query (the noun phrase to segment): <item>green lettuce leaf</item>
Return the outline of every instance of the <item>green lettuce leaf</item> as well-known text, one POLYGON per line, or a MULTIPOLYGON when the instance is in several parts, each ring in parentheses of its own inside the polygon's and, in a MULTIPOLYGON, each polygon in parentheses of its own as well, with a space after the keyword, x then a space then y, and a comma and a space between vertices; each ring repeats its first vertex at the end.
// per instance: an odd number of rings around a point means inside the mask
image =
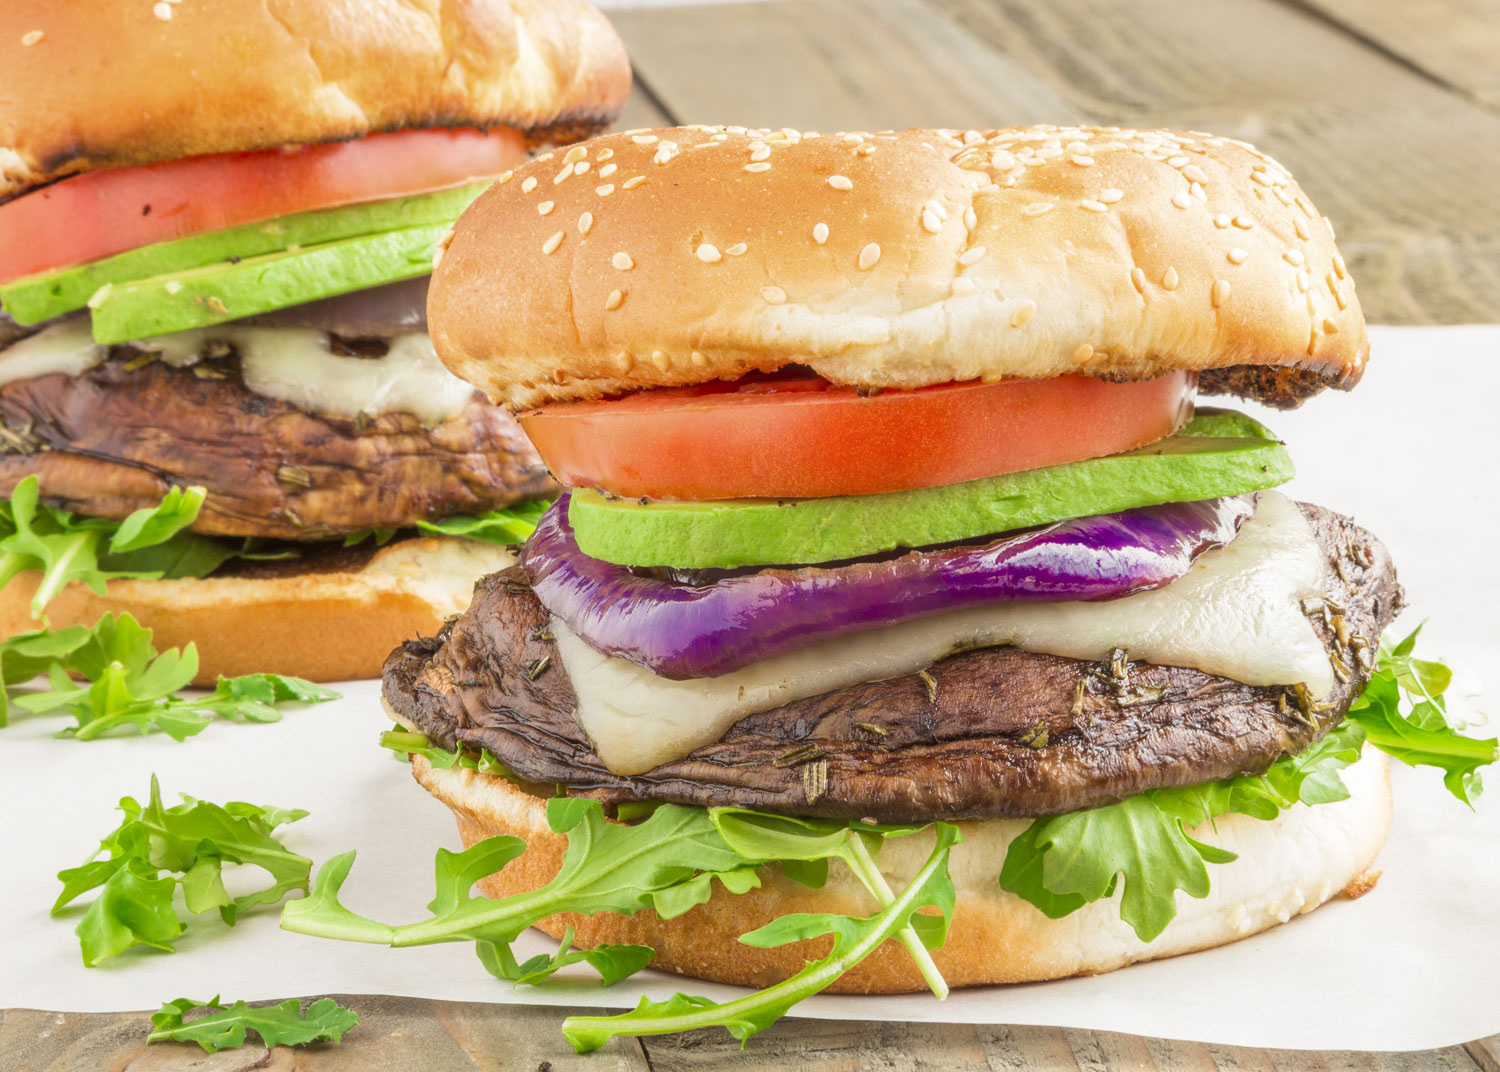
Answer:
POLYGON ((279 826, 305 817, 307 812, 233 802, 222 806, 183 795, 181 804, 165 807, 157 778, 153 775, 146 805, 126 796, 118 805, 125 818, 83 865, 57 873, 63 888, 50 911, 55 915, 84 894, 99 889, 76 928, 85 965, 93 966, 136 945, 145 945, 169 951, 185 927, 174 907, 174 893, 180 885, 188 912, 198 914, 214 910, 231 926, 243 910, 281 900, 289 892, 307 890, 312 861, 286 849, 272 832, 279 826), (254 866, 269 875, 270 883, 234 898, 223 883, 224 864, 254 866))
MULTIPOLYGON (((477 515, 455 515, 434 522, 419 520, 413 526, 422 534, 458 536, 499 545, 511 545, 523 542, 530 536, 551 502, 546 500, 521 503, 477 515)), ((399 530, 394 528, 367 528, 345 534, 342 544, 347 548, 372 539, 378 546, 383 546, 395 537, 399 530)))
POLYGON ((211 1001, 203 1002, 182 998, 164 1004, 151 1018, 153 1028, 147 1042, 176 1041, 197 1042, 206 1052, 213 1053, 243 1045, 248 1030, 255 1032, 266 1047, 302 1045, 317 1041, 337 1042, 360 1021, 357 1014, 328 998, 317 999, 303 1012, 298 999, 289 999, 275 1005, 253 1007, 241 1000, 226 1008, 217 996, 211 1001), (201 1009, 212 1011, 187 1022, 186 1014, 201 1009))
POLYGON ((596 1050, 618 1034, 635 1036, 672 1033, 720 1025, 742 1043, 777 1020, 799 1002, 821 991, 880 946, 914 923, 919 908, 935 907, 944 919, 951 919, 956 893, 946 865, 952 848, 960 839, 958 828, 938 822, 934 850, 908 886, 877 914, 864 918, 827 914, 795 914, 784 916, 740 938, 746 944, 765 949, 824 935, 833 935, 833 945, 826 958, 808 963, 803 970, 781 983, 728 1003, 718 1004, 703 998, 679 994, 662 1003, 643 998, 636 1010, 616 1016, 573 1016, 564 1021, 563 1034, 578 1053, 596 1050))

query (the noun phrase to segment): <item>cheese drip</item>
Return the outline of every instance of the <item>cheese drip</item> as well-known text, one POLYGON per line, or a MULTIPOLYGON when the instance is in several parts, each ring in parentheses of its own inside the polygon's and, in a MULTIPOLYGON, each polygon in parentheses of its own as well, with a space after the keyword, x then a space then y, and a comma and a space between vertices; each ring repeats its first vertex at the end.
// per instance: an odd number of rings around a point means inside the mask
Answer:
MULTIPOLYGON (((228 343, 239 353, 243 383, 249 391, 288 402, 304 411, 349 419, 406 412, 431 425, 460 415, 473 397, 474 387, 449 373, 439 360, 427 333, 408 333, 389 338, 387 355, 372 358, 344 356, 330 351, 327 334, 313 329, 278 327, 238 327, 231 324, 142 340, 132 345, 176 367, 194 365, 209 343, 228 343)), ((94 343, 86 317, 63 321, 0 352, 0 384, 52 374, 75 376, 101 364, 109 349, 94 343)))
POLYGON ((748 715, 849 686, 911 674, 960 650, 1011 644, 1028 651, 1089 660, 1101 659, 1118 646, 1140 661, 1193 668, 1253 685, 1305 684, 1317 699, 1332 691, 1334 679, 1328 656, 1299 604, 1325 592, 1324 558, 1300 509, 1282 494, 1262 493, 1257 512, 1229 546, 1203 553, 1185 575, 1166 587, 1110 601, 1003 605, 963 610, 839 637, 711 679, 669 680, 625 660, 598 654, 554 616, 551 627, 561 659, 578 699, 577 718, 605 766, 621 776, 643 773, 713 742, 748 715))

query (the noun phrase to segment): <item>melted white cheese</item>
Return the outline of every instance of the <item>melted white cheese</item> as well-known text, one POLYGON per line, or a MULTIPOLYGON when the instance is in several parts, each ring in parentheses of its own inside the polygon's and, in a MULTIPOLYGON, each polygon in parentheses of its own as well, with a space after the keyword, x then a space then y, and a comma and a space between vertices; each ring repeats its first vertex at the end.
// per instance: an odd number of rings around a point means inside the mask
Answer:
MULTIPOLYGON (((389 352, 380 358, 349 357, 330 352, 327 334, 313 329, 269 327, 236 327, 230 324, 152 338, 134 344, 143 350, 159 352, 163 361, 178 367, 195 363, 207 343, 231 343, 240 355, 243 382, 250 391, 287 402, 306 411, 349 419, 393 413, 408 413, 431 425, 460 415, 473 396, 474 388, 445 369, 425 332, 399 335, 387 340, 389 352)), ((57 373, 75 376, 103 362, 108 350, 94 343, 86 317, 61 322, 0 352, 0 384, 57 373)))
POLYGON ((481 541, 446 536, 408 539, 383 549, 360 572, 364 574, 397 578, 423 598, 442 617, 463 613, 470 605, 474 587, 480 578, 514 565, 516 557, 513 549, 481 541))
POLYGON ((578 698, 577 718, 604 764, 618 774, 639 774, 716 741, 746 715, 849 686, 913 673, 961 649, 1006 645, 1067 657, 1097 661, 1119 646, 1133 659, 1197 669, 1254 685, 1305 684, 1316 698, 1326 696, 1335 683, 1327 655, 1299 603, 1324 592, 1324 559, 1300 510, 1286 497, 1270 491, 1261 496, 1258 511, 1229 546, 1203 554, 1183 577, 1163 588, 1111 601, 1005 605, 957 611, 830 640, 714 678, 680 681, 668 680, 623 659, 601 656, 556 618, 552 626, 561 660, 578 698))

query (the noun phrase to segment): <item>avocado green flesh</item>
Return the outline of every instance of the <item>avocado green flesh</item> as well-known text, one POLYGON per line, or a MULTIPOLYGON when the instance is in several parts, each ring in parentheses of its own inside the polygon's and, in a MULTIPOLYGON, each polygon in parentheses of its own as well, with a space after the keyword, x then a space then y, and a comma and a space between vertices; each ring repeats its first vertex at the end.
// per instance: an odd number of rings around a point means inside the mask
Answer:
MULTIPOLYGON (((481 182, 432 193, 312 211, 151 245, 78 266, 40 273, 0 286, 0 306, 21 325, 32 325, 83 307, 102 286, 140 281, 289 250, 293 246, 308 247, 376 233, 452 223, 489 183, 481 182)), ((297 304, 305 299, 299 298, 282 304, 297 304)))
POLYGON ((884 494, 813 499, 681 502, 621 500, 585 488, 573 491, 568 515, 579 547, 586 555, 617 564, 691 569, 806 564, 857 558, 896 549, 937 545, 1069 519, 1172 502, 1201 500, 1271 488, 1290 480, 1294 470, 1287 451, 1262 424, 1234 411, 1203 410, 1178 434, 1131 452, 939 487, 884 494))
POLYGON ((430 274, 435 250, 450 225, 445 223, 347 239, 294 252, 285 252, 109 287, 90 300, 94 339, 103 346, 183 331, 247 317, 276 309, 430 274))

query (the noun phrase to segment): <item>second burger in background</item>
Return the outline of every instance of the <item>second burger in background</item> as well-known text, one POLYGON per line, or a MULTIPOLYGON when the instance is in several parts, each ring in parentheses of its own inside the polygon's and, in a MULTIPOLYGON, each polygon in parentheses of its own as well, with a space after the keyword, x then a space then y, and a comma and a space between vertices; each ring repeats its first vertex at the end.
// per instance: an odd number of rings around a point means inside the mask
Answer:
POLYGON ((50 4, 25 0, 0 15, 0 436, 0 545, 0 635, 32 628, 41 614, 56 627, 129 610, 166 646, 198 643, 202 680, 264 670, 323 680, 374 675, 390 646, 466 607, 472 582, 506 559, 496 546, 525 536, 539 501, 557 490, 511 417, 442 368, 426 332, 426 287, 438 242, 466 204, 540 145, 566 143, 604 129, 622 109, 631 78, 623 48, 605 19, 585 1, 486 0, 457 7, 369 0, 193 5, 50 4))

